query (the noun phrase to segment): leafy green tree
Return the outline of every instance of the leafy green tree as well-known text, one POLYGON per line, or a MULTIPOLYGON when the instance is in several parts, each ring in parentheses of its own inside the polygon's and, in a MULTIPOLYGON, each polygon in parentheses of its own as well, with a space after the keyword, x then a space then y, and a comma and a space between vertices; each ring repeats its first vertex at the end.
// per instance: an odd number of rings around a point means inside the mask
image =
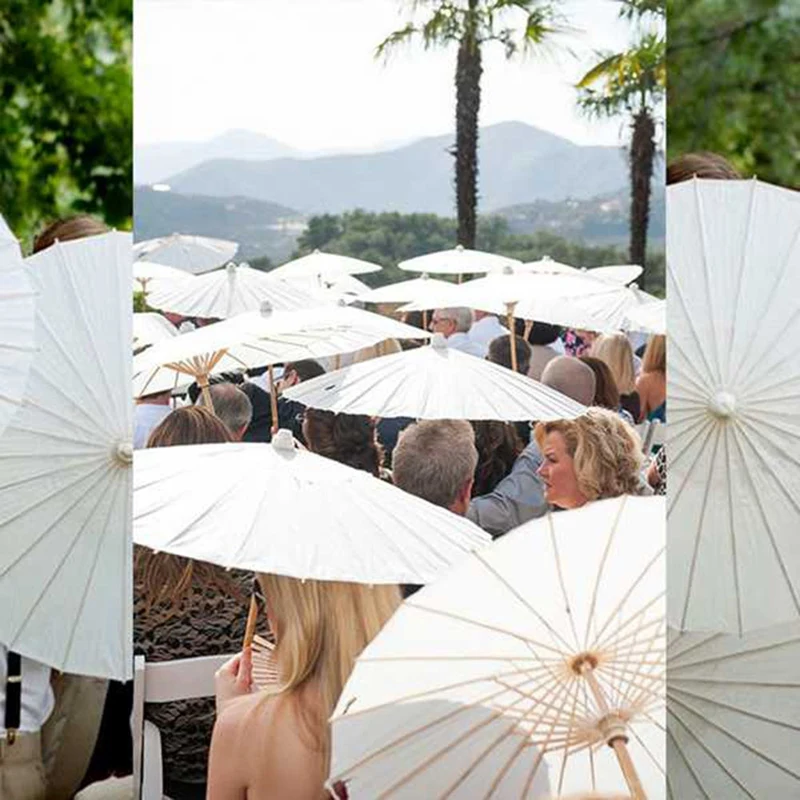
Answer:
POLYGON ((521 49, 525 51, 542 44, 559 31, 560 17, 556 10, 556 4, 542 0, 411 0, 414 12, 423 7, 432 11, 425 22, 410 21, 402 28, 390 34, 376 49, 377 57, 387 57, 398 46, 416 37, 421 37, 425 48, 458 46, 455 76, 456 94, 456 118, 455 169, 456 206, 458 220, 457 241, 465 247, 474 248, 477 222, 478 147, 478 121, 481 97, 482 49, 489 42, 499 42, 505 49, 506 56, 510 58, 521 49), (520 20, 518 27, 510 24, 515 18, 520 20))
POLYGON ((28 241, 43 222, 71 213, 86 212, 98 214, 111 226, 129 226, 132 210, 132 151, 131 0, 4 0, 0 8, 0 210, 21 239, 28 241))
POLYGON ((689 152, 713 151, 729 159, 744 176, 756 175, 761 179, 785 186, 800 188, 800 2, 792 0, 668 0, 669 36, 667 55, 669 78, 668 97, 669 121, 668 154, 670 158, 689 152))
MULTIPOLYGON (((647 251, 647 233, 650 208, 650 196, 657 146, 656 142, 657 112, 662 105, 666 87, 666 42, 662 33, 644 32, 630 49, 621 53, 607 55, 579 81, 579 105, 589 116, 606 117, 626 116, 631 119, 631 141, 629 149, 630 183, 630 235, 629 258, 631 262, 645 266, 647 251)), ((663 7, 659 7, 658 0, 635 0, 624 5, 622 12, 624 16, 639 14, 663 14, 663 7)))
MULTIPOLYGON (((330 238, 324 241, 304 233, 298 240, 298 249, 291 258, 306 254, 316 247, 325 251, 359 258, 381 264, 384 268, 381 272, 360 276, 368 285, 377 286, 408 279, 414 276, 396 267, 398 262, 433 251, 450 248, 457 225, 456 220, 429 214, 373 213, 355 211, 332 217, 336 224, 328 224, 330 238)), ((476 236, 476 247, 526 261, 537 260, 546 255, 563 262, 583 267, 617 264, 624 260, 624 254, 615 246, 598 247, 567 240, 548 231, 541 231, 534 234, 511 234, 505 218, 497 216, 479 217, 476 236)), ((656 285, 655 293, 663 295, 664 255, 652 254, 651 259, 651 288, 656 285)), ((311 229, 316 218, 312 218, 309 225, 311 229)))

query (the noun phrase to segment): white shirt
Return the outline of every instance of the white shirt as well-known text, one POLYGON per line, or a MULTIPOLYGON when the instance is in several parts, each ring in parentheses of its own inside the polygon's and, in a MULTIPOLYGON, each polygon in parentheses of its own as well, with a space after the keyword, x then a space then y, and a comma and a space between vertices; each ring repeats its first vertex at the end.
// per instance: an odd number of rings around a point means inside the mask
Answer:
POLYGON ((486 356, 490 342, 496 337, 509 335, 508 329, 501 324, 495 315, 488 315, 474 322, 468 333, 469 338, 483 349, 482 357, 486 356))
MULTIPOLYGON (((20 732, 32 733, 39 731, 54 708, 54 695, 50 683, 50 667, 22 656, 21 661, 22 689, 21 696, 20 732)), ((8 660, 8 651, 4 645, 0 645, 0 738, 5 737, 6 731, 4 726, 5 714, 5 694, 8 660)))
POLYGON ((454 349, 482 358, 486 355, 481 345, 472 341, 467 333, 457 332, 446 338, 447 347, 454 349))
POLYGON ((159 405, 146 403, 136 404, 134 410, 134 436, 133 443, 134 449, 140 449, 145 447, 149 436, 151 432, 172 410, 171 405, 159 405))

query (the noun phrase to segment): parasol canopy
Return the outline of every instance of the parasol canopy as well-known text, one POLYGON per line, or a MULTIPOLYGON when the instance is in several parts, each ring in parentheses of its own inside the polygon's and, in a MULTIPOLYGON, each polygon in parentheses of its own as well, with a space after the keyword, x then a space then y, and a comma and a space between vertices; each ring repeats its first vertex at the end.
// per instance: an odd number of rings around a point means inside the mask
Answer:
POLYGON ((530 521, 468 557, 437 581, 407 600, 359 657, 332 717, 332 755, 330 783, 343 781, 353 799, 378 797, 539 798, 593 792, 663 798, 665 794, 664 669, 665 518, 662 498, 619 497, 530 521))
POLYGON ((653 334, 666 334, 666 300, 657 300, 656 301, 642 304, 627 311, 625 323, 623 327, 628 330, 640 331, 653 334))
POLYGON ((19 408, 23 400, 30 366, 35 350, 35 295, 29 276, 24 268, 19 245, 1 215, 0 218, 0 435, 19 408))
POLYGON ((178 329, 163 316, 153 312, 133 313, 133 346, 135 350, 154 344, 159 341, 172 338, 178 335, 178 329))
POLYGON ((171 341, 158 343, 134 359, 134 397, 153 392, 153 386, 168 389, 186 382, 186 377, 203 378, 215 373, 260 367, 301 359, 325 357, 355 351, 375 344, 388 338, 427 338, 431 334, 380 315, 345 306, 331 306, 311 310, 248 312, 183 335, 171 341))
POLYGON ((271 277, 283 280, 289 280, 307 278, 314 278, 321 282, 326 281, 332 282, 345 275, 367 274, 380 271, 382 267, 378 264, 342 255, 325 253, 315 249, 312 253, 293 260, 269 271, 271 277))
POLYGON ((188 316, 206 318, 227 318, 249 311, 258 311, 265 301, 275 310, 292 310, 316 307, 331 302, 320 294, 271 277, 269 273, 254 269, 244 263, 239 265, 228 263, 225 268, 206 273, 188 281, 160 281, 148 296, 147 302, 151 307, 188 316))
POLYGON ((125 680, 132 675, 131 507, 130 503, 132 410, 129 396, 131 332, 130 294, 131 276, 131 236, 123 233, 111 233, 54 245, 25 261, 31 281, 38 295, 36 319, 37 353, 30 370, 25 401, 0 439, 0 622, 0 642, 19 653, 66 672, 125 680))
POLYGON ((454 275, 476 273, 500 272, 507 267, 516 267, 521 264, 518 260, 504 256, 472 249, 468 249, 459 245, 452 249, 434 252, 399 262, 398 267, 403 270, 431 274, 450 274, 454 275))
POLYGON ((190 281, 194 278, 191 273, 172 267, 147 261, 135 261, 133 265, 134 291, 141 291, 146 293, 152 289, 155 283, 163 280, 174 281, 190 281))
POLYGON ((668 796, 675 799, 700 797, 745 800, 751 798, 794 797, 800 786, 800 765, 796 756, 800 749, 800 673, 800 623, 795 622, 748 633, 743 638, 735 635, 669 632, 667 698, 668 724, 668 796))
POLYGON ((295 447, 290 432, 283 429, 271 444, 249 443, 158 448, 136 451, 134 475, 134 541, 139 545, 220 565, 307 579, 351 581, 365 583, 424 583, 434 579, 452 564, 490 541, 490 537, 468 520, 403 491, 363 471, 295 447))
POLYGON ((409 303, 415 301, 423 302, 430 297, 437 296, 436 292, 451 291, 456 285, 449 282, 430 278, 426 273, 418 278, 394 283, 360 293, 357 298, 360 302, 379 303, 409 303))
POLYGON ((795 344, 800 336, 800 193, 756 181, 719 181, 694 179, 668 188, 667 275, 669 348, 668 375, 670 496, 669 624, 679 630, 742 633, 769 625, 800 619, 800 549, 796 544, 800 515, 800 367, 795 344))
POLYGON ((339 413, 362 414, 384 417, 411 417, 422 419, 513 420, 540 420, 574 418, 585 412, 585 407, 557 391, 507 368, 448 347, 442 334, 435 334, 430 345, 362 362, 306 381, 285 391, 285 396, 309 406, 339 413))
POLYGON ((134 245, 134 259, 145 260, 172 267, 193 274, 199 274, 212 270, 229 262, 235 255, 238 249, 238 244, 231 241, 200 236, 175 233, 171 235, 140 242, 134 245))

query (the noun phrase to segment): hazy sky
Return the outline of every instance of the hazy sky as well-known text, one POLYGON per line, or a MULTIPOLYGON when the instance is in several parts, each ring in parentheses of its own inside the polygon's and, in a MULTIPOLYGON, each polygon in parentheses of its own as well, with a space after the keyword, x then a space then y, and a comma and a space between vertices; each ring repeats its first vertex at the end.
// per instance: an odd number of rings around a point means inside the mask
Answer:
MULTIPOLYGON (((455 49, 426 52, 420 43, 410 45, 385 65, 372 57, 376 43, 406 22, 408 5, 395 0, 135 0, 135 144, 163 141, 202 140, 236 127, 264 133, 298 149, 313 151, 365 149, 453 130, 455 49)), ((576 112, 574 84, 595 60, 594 50, 621 50, 631 37, 629 23, 617 19, 619 5, 613 0, 570 0, 563 6, 576 32, 559 38, 577 57, 564 52, 507 62, 499 45, 485 47, 480 125, 517 119, 585 144, 617 144, 623 122, 588 122, 576 112)))

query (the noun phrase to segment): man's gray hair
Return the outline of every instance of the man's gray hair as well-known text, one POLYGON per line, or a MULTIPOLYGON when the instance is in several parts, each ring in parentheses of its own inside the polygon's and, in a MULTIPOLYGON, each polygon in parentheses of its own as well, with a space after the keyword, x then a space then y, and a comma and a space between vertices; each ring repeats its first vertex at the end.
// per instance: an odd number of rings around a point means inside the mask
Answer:
MULTIPOLYGON (((253 411, 250 399, 244 392, 231 383, 216 383, 209 387, 214 413, 226 426, 233 434, 237 434, 251 423, 253 411)), ((204 405, 202 392, 199 399, 199 404, 204 405)))
POLYGON ((392 463, 393 478, 395 485, 407 492, 448 509, 456 500, 468 481, 472 479, 478 462, 478 454, 474 441, 474 433, 471 424, 464 420, 423 420, 408 427, 400 435, 393 452, 392 463))
POLYGON ((471 309, 466 307, 457 307, 453 308, 442 309, 440 313, 441 318, 452 320, 456 323, 456 331, 465 333, 469 331, 473 323, 473 313, 471 309))

